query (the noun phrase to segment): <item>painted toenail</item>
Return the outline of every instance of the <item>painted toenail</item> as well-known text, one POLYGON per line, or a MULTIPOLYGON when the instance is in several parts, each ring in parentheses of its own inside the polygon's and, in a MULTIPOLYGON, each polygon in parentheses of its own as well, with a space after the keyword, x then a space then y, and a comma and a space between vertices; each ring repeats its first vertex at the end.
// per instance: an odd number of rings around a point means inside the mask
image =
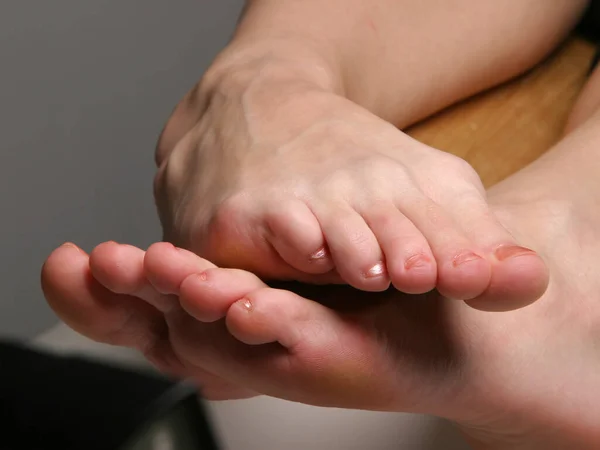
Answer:
POLYGON ((417 254, 412 256, 405 261, 405 268, 406 270, 410 270, 416 268, 428 266, 431 261, 430 260, 427 256, 421 254, 417 254))
POLYGON ((501 246, 496 249, 494 253, 496 257, 499 261, 503 261, 507 259, 521 256, 525 256, 535 254, 534 250, 519 246, 507 245, 505 246, 501 246))
POLYGON ((202 272, 197 274, 197 277, 199 280, 204 282, 205 281, 208 279, 208 276, 206 272, 202 272))
POLYGON ((379 262, 366 272, 365 275, 366 278, 372 278, 379 277, 385 275, 386 271, 383 262, 379 262))
POLYGON ((242 299, 237 302, 242 308, 249 312, 253 310, 253 303, 248 299, 242 299))
POLYGON ((318 260, 323 259, 327 256, 327 252, 325 248, 323 247, 311 255, 310 258, 312 260, 318 260))
POLYGON ((453 266, 456 267, 472 261, 484 259, 482 257, 472 252, 464 252, 456 256, 453 260, 453 266))

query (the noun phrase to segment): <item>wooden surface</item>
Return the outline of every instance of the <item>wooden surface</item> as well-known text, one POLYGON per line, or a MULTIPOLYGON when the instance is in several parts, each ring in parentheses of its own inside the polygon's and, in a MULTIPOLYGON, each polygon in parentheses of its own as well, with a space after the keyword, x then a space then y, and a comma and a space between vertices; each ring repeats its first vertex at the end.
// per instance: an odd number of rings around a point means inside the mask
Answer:
POLYGON ((492 185, 533 161, 550 148, 561 136, 569 113, 581 89, 585 83, 594 53, 594 46, 576 37, 567 42, 546 61, 530 72, 516 80, 470 99, 447 110, 408 130, 409 134, 422 142, 466 159, 477 170, 486 186, 492 185))

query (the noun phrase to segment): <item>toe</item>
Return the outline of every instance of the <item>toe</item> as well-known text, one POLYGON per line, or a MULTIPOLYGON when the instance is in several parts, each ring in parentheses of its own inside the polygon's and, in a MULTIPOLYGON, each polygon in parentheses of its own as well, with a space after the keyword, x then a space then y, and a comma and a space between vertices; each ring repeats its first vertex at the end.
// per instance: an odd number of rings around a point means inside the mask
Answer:
POLYGON ((373 347, 360 329, 330 309, 287 291, 264 288, 252 292, 232 305, 227 315, 226 322, 229 332, 238 340, 248 344, 244 357, 238 361, 245 369, 237 376, 246 377, 260 391, 270 395, 311 404, 326 406, 354 407, 367 404, 380 407, 390 402, 390 392, 385 389, 378 389, 376 381, 382 374, 374 371, 373 366, 384 371, 383 365, 373 363, 378 359, 378 347, 373 347), (270 349, 267 353, 255 354, 252 349, 270 349), (277 352, 276 344, 283 346, 285 353, 277 352))
POLYGON ((107 289, 94 278, 90 272, 88 255, 72 244, 65 244, 53 252, 46 261, 42 270, 42 287, 47 301, 60 318, 69 326, 87 337, 100 342, 137 348, 145 352, 156 349, 166 328, 163 317, 157 310, 138 298, 117 294, 107 289))
POLYGON ((385 263, 384 256, 377 239, 361 215, 347 205, 333 205, 322 205, 315 209, 329 249, 331 253, 337 271, 343 280, 357 289, 376 292, 385 290, 390 286, 390 281, 385 263))
POLYGON ((295 269, 308 274, 325 274, 334 268, 333 262, 325 245, 325 240, 319 222, 305 203, 296 200, 288 203, 280 204, 270 208, 266 215, 266 223, 269 233, 269 240, 282 259, 295 269))
POLYGON ((223 318, 232 304, 250 292, 265 286, 263 282, 250 272, 233 269, 223 269, 215 268, 196 274, 189 275, 181 284, 179 298, 181 305, 186 312, 198 320, 204 322, 213 322, 223 318))
POLYGON ((422 294, 430 291, 435 288, 437 277, 436 263, 428 243, 425 238, 412 222, 405 217, 393 204, 383 208, 371 208, 362 214, 365 220, 375 235, 384 253, 388 274, 395 288, 403 292, 411 294, 422 294))
POLYGON ((478 248, 483 250, 484 257, 490 262, 491 270, 491 278, 485 290, 475 298, 471 298, 469 304, 479 309, 494 311, 512 310, 528 305, 542 296, 548 285, 549 278, 548 271, 541 257, 534 251, 520 246, 515 239, 502 225, 490 209, 484 197, 477 194, 462 197, 461 204, 455 208, 455 220, 465 232, 465 234, 478 248))
POLYGON ((398 202, 398 208, 409 218, 427 240, 436 261, 437 269, 437 289, 443 296, 453 299, 467 300, 475 298, 482 294, 488 287, 491 277, 491 263, 484 257, 484 253, 479 247, 477 243, 467 237, 459 224, 440 206, 429 198, 418 194, 409 196, 398 202))
POLYGON ((53 252, 44 264, 41 276, 42 288, 50 306, 65 323, 88 338, 107 344, 124 346, 139 349, 159 370, 176 377, 193 377, 201 386, 207 397, 218 399, 247 398, 257 394, 228 382, 198 367, 191 370, 184 366, 171 347, 163 314, 139 297, 114 292, 139 290, 139 268, 131 262, 137 259, 138 263, 141 250, 112 243, 106 243, 96 248, 93 253, 97 259, 93 264, 87 254, 73 244, 65 244, 53 252), (93 276, 90 269, 92 264, 97 272, 111 286, 111 290, 93 276), (116 261, 123 261, 123 270, 116 270, 116 261))
POLYGON ((489 262, 482 256, 482 252, 472 250, 474 246, 469 242, 456 242, 459 240, 443 245, 438 245, 435 252, 438 263, 438 274, 437 289, 444 296, 451 299, 467 300, 475 298, 485 291, 491 278, 491 268, 489 262))
POLYGON ((96 247, 90 255, 90 269, 95 279, 111 291, 118 294, 124 294, 137 297, 146 301, 163 313, 169 311, 178 304, 176 297, 172 295, 162 294, 155 289, 149 281, 144 272, 144 261, 145 251, 129 245, 124 245, 113 242, 106 242, 96 247))
POLYGON ((492 266, 492 277, 489 285, 485 292, 478 297, 467 302, 471 306, 477 309, 488 311, 507 311, 517 309, 528 305, 542 297, 547 289, 549 282, 549 270, 540 256, 532 250, 515 245, 499 246, 493 254, 495 261, 492 266))
POLYGON ((300 350, 300 345, 308 347, 326 345, 334 335, 339 337, 339 333, 345 334, 346 326, 344 321, 336 313, 320 304, 304 298, 288 291, 265 287, 249 292, 232 304, 227 314, 226 321, 229 332, 240 341, 250 345, 258 345, 277 342, 293 353, 300 350))
POLYGON ((180 286, 184 279, 193 274, 201 273, 208 269, 215 268, 215 265, 189 251, 175 247, 168 243, 161 242, 154 244, 147 249, 144 259, 144 273, 152 285, 160 292, 164 294, 172 294, 179 295, 180 286))
POLYGON ((267 288, 252 292, 234 302, 227 315, 227 326, 230 333, 237 339, 246 344, 253 345, 259 345, 277 342, 289 349, 293 349, 300 340, 299 331, 301 327, 301 322, 294 322, 293 317, 298 318, 298 310, 291 311, 282 309, 273 298, 278 296, 276 292, 267 288), (290 323, 294 325, 289 327, 290 323))

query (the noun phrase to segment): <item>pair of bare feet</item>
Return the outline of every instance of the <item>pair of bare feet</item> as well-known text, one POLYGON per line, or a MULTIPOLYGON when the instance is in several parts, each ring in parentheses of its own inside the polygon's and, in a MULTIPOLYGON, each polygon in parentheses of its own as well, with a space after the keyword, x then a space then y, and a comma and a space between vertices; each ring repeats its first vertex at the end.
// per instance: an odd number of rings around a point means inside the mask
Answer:
MULTIPOLYGON (((597 342, 600 322, 597 267, 600 186, 594 181, 599 169, 600 118, 579 127, 541 161, 486 193, 474 172, 461 161, 417 143, 377 117, 388 118, 401 128, 454 102, 516 76, 536 64, 572 30, 589 0, 512 0, 508 2, 379 0, 343 0, 288 2, 256 0, 247 4, 231 42, 174 114, 159 143, 156 197, 166 239, 193 253, 161 243, 145 251, 107 242, 88 255, 70 245, 55 250, 43 269, 43 285, 50 304, 70 326, 97 340, 138 348, 165 371, 196 379, 210 398, 239 398, 261 393, 319 405, 430 413, 454 420, 479 449, 599 449, 597 388, 600 384, 597 342), (267 288, 251 271, 263 279, 287 279, 319 284, 346 283, 363 292, 342 286, 280 289, 267 288), (501 314, 480 310, 514 310, 501 314)), ((583 123, 600 104, 600 79, 597 71, 594 89, 586 90, 570 127, 583 123)))
MULTIPOLYGON (((74 329, 98 341, 137 348, 166 373, 195 378, 209 398, 226 399, 265 394, 317 405, 435 414, 456 421, 474 445, 484 448, 592 448, 600 441, 598 394, 600 367, 597 345, 600 328, 599 288, 596 264, 600 248, 597 175, 600 122, 597 117, 586 123, 535 164, 489 191, 489 209, 479 209, 469 217, 498 217, 489 234, 503 237, 490 242, 521 243, 542 255, 550 272, 550 286, 540 300, 526 308, 501 314, 483 312, 434 292, 409 296, 392 289, 379 293, 361 292, 344 286, 310 287, 288 286, 299 293, 270 287, 246 270, 220 268, 188 251, 160 242, 146 251, 114 243, 104 243, 88 255, 70 243, 55 250, 44 266, 42 278, 47 299, 62 319, 74 329)), ((544 273, 534 252, 500 262, 489 258, 495 245, 473 247, 476 238, 458 247, 475 249, 485 255, 474 263, 507 283, 515 268, 523 287, 532 273, 544 273)), ((513 295, 509 285, 485 282, 498 302, 503 290, 513 295)), ((387 261, 401 261, 397 267, 406 267, 403 253, 389 251, 382 245, 387 261)), ((382 230, 408 223, 395 209, 396 222, 384 217, 382 230)), ((278 255, 290 264, 279 273, 294 277, 290 268, 302 269, 281 251, 278 255)), ((428 260, 439 268, 437 278, 443 277, 439 267, 460 270, 461 265, 443 265, 434 256, 428 260)), ((388 273, 404 287, 412 284, 388 265, 388 273)), ((330 254, 337 268, 339 257, 333 249, 330 254)), ((448 209, 463 208, 458 198, 448 209)), ((403 250, 396 236, 394 249, 403 250)), ((320 241, 303 248, 322 247, 320 241)))

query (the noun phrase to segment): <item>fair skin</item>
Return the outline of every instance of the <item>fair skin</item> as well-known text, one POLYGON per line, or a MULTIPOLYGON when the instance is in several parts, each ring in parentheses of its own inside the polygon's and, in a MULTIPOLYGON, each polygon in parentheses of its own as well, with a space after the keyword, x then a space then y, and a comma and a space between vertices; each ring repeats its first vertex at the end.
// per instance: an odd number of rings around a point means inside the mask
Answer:
MULTIPOLYGON (((222 269, 190 252, 160 242, 146 251, 110 242, 98 246, 90 256, 70 243, 54 251, 43 268, 43 285, 49 303, 66 323, 91 339, 139 349, 162 371, 196 380, 209 399, 243 398, 263 394, 316 405, 433 414, 455 421, 475 449, 538 450, 572 448, 591 450, 600 446, 600 434, 598 429, 600 370, 597 355, 597 338, 600 327, 600 286, 596 266, 600 245, 600 213, 595 205, 600 194, 600 184, 594 176, 600 170, 600 113, 578 128, 539 161, 489 191, 489 203, 504 225, 548 260, 552 282, 544 296, 530 307, 502 314, 482 312, 435 294, 410 297, 393 290, 379 295, 342 287, 306 287, 305 297, 283 289, 270 288, 252 273, 234 269, 222 269)), ((600 71, 595 84, 600 95, 600 71)))
POLYGON ((224 266, 244 268, 266 279, 290 279, 319 284, 345 282, 361 290, 383 291, 392 283, 400 291, 418 295, 436 289, 447 297, 466 301, 480 309, 508 310, 524 306, 539 298, 548 285, 548 269, 536 253, 526 248, 500 224, 487 205, 483 188, 477 174, 463 160, 426 146, 408 137, 390 123, 402 128, 458 100, 518 75, 544 57, 568 32, 582 13, 586 0, 510 0, 506 2, 382 0, 367 3, 363 0, 302 1, 250 0, 230 45, 222 52, 199 83, 181 102, 165 129, 157 149, 156 197, 166 239, 224 266))
MULTIPOLYGON (((362 293, 345 287, 305 287, 304 297, 284 289, 271 289, 249 271, 217 268, 212 262, 162 242, 147 251, 107 242, 88 255, 71 244, 60 247, 47 260, 41 276, 47 299, 62 319, 79 332, 99 341, 137 348, 164 371, 196 379, 210 398, 242 398, 260 393, 320 405, 435 414, 456 421, 476 449, 598 448, 600 440, 597 429, 599 374, 595 344, 600 324, 596 262, 600 217, 595 203, 600 194, 597 180, 600 142, 600 76, 597 72, 572 115, 569 135, 541 160, 487 192, 486 214, 497 223, 485 233, 507 232, 513 241, 533 249, 516 258, 517 274, 510 260, 495 260, 484 252, 473 271, 462 275, 445 269, 441 252, 418 225, 435 261, 437 293, 410 297, 392 289, 381 294, 362 293), (481 260, 488 263, 490 276, 483 292, 468 303, 482 309, 511 309, 529 303, 545 290, 541 300, 524 309, 497 315, 482 312, 447 298, 468 298, 475 291, 472 277, 479 283, 481 260), (507 291, 504 278, 517 288, 507 291), (534 291, 525 288, 539 282, 534 291)), ((219 209, 234 189, 252 187, 250 199, 274 196, 272 172, 298 170, 299 176, 276 180, 279 192, 298 192, 284 182, 290 178, 313 194, 301 199, 304 205, 339 188, 346 200, 365 191, 378 203, 397 185, 369 186, 376 174, 384 180, 399 172, 378 172, 395 158, 405 170, 430 171, 428 191, 444 209, 436 218, 462 207, 435 194, 440 159, 449 165, 448 157, 374 125, 374 118, 337 95, 328 109, 331 94, 318 91, 319 112, 336 113, 335 127, 327 123, 327 140, 353 143, 371 131, 376 137, 358 143, 375 144, 381 132, 401 155, 386 154, 386 165, 373 162, 388 150, 375 148, 366 156, 353 147, 318 147, 320 125, 293 123, 281 126, 279 106, 261 103, 260 76, 242 102, 245 123, 253 126, 247 142, 260 142, 252 152, 262 165, 269 161, 257 187, 249 169, 258 170, 251 159, 229 154, 235 143, 218 141, 238 134, 227 134, 227 125, 237 131, 249 128, 235 122, 242 115, 235 97, 212 99, 207 113, 192 95, 182 104, 164 133, 158 156, 162 169, 157 183, 162 220, 171 239, 196 251, 215 252, 215 259, 233 267, 241 249, 253 258, 239 260, 239 267, 265 262, 257 271, 264 276, 322 282, 332 279, 315 272, 315 264, 337 269, 342 279, 366 290, 382 290, 372 279, 352 278, 354 272, 338 262, 353 262, 352 253, 339 256, 322 229, 329 252, 306 270, 301 265, 307 258, 287 261, 306 242, 284 232, 268 235, 274 251, 261 253, 263 240, 238 226, 250 220, 254 228, 273 218, 246 201, 240 217, 226 218, 238 208, 219 209), (326 191, 310 191, 323 183, 311 175, 325 163, 310 156, 315 148, 328 155, 325 175, 342 173, 326 191), (226 252, 189 244, 203 239, 204 233, 228 238, 226 252), (264 154, 272 141, 261 140, 261 131, 271 140, 300 131, 305 140, 291 140, 264 154), (374 172, 360 181, 360 190, 352 190, 357 168, 367 163, 374 172), (178 177, 190 161, 205 162, 186 176, 178 177), (186 132, 194 128, 218 130, 213 135, 186 132), (361 164, 347 166, 348 152, 361 164), (200 200, 215 207, 200 209, 200 200), (353 127, 337 127, 354 119, 353 127), (270 120, 260 123, 264 113, 270 120)), ((417 76, 403 98, 400 84, 375 77, 380 72, 369 70, 368 87, 389 84, 392 94, 408 100, 399 111, 384 103, 388 97, 345 81, 348 98, 390 120, 413 108, 417 118, 472 92, 460 88, 460 72, 448 93, 420 95, 417 76)), ((482 72, 463 86, 480 89, 517 73, 543 55, 551 24, 554 32, 577 14, 575 2, 556 1, 535 19, 548 22, 536 40, 535 32, 512 61, 518 67, 482 72)), ((382 247, 389 277, 396 287, 408 292, 426 289, 422 279, 394 269, 395 253, 382 247)), ((287 72, 269 66, 265 72, 274 89, 288 89, 287 72)), ((269 17, 260 11, 277 11, 272 2, 253 1, 246 17, 269 17)), ((295 109, 294 118, 314 120, 312 89, 305 93, 306 109, 295 109)), ((473 181, 462 165, 442 190, 473 181)), ((310 223, 288 209, 284 218, 298 218, 301 228, 285 222, 282 230, 310 230, 310 223)), ((538 1, 503 3, 532 10, 542 6, 538 1)), ((443 58, 430 58, 421 50, 418 60, 443 65, 443 58)), ((482 51, 468 73, 487 65, 482 51)), ((242 23, 239 39, 254 29, 242 23)), ((354 57, 359 67, 377 67, 354 57)), ((293 195, 281 204, 299 205, 293 195)), ((385 241, 368 221, 378 243, 385 241)), ((241 63, 246 64, 243 50, 233 64, 241 63)), ((284 97, 283 105, 294 105, 295 99, 284 97)), ((275 29, 262 23, 254 31, 275 29)), ((413 31, 428 32, 423 23, 413 31)), ((423 73, 438 73, 425 65, 423 73)), ((353 246, 370 241, 361 237, 353 246)), ((390 66, 380 74, 394 74, 390 66)), ((327 223, 315 212, 318 224, 327 223)), ((411 187, 402 184, 403 195, 411 187)), ((485 23, 486 33, 495 30, 485 23)), ((250 72, 241 72, 242 81, 250 72)))

